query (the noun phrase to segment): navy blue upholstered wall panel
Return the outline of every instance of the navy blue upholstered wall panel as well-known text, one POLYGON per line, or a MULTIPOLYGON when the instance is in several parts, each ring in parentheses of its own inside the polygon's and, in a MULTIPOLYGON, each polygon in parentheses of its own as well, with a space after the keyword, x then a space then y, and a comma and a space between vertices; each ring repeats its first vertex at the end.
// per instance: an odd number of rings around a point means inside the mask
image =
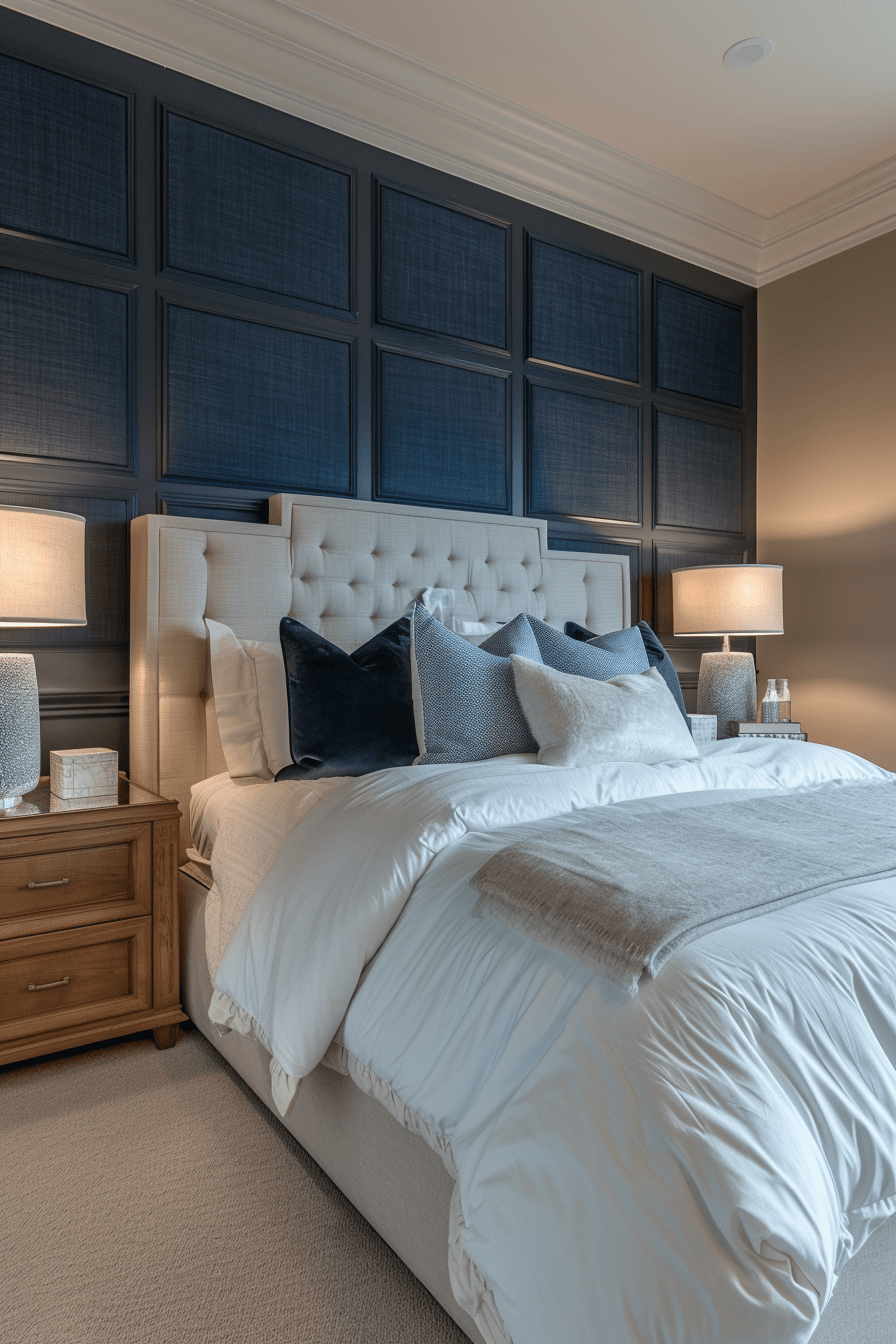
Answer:
POLYGON ((658 280, 655 289, 655 359, 657 387, 737 407, 743 405, 743 313, 740 308, 658 280))
POLYGON ((675 526, 738 533, 742 530, 742 436, 740 429, 705 422, 657 410, 655 420, 655 523, 660 526, 675 526))
POLYGON ((617 266, 534 239, 529 240, 529 357, 638 383, 640 375, 641 272, 617 266))
POLYGON ((383 186, 379 194, 379 248, 377 317, 380 322, 464 339, 501 348, 506 347, 506 277, 508 230, 504 226, 383 186))
POLYGON ((654 542, 654 605, 653 618, 650 622, 656 631, 671 634, 673 630, 673 613, 671 575, 673 570, 698 566, 729 565, 744 563, 747 557, 744 550, 712 551, 681 548, 654 542))
POLYGON ((55 458, 120 467, 129 464, 128 365, 128 299, 123 293, 6 268, 0 270, 0 452, 55 458))
POLYGON ((507 381, 504 377, 380 350, 378 358, 377 498, 429 503, 451 507, 504 511, 508 509, 507 459, 507 381))
POLYGON ((129 522, 132 515, 130 500, 106 498, 59 492, 20 493, 16 491, 0 492, 0 504, 26 508, 50 509, 79 514, 86 519, 85 544, 85 587, 88 626, 0 631, 0 648, 12 649, 69 646, 125 646, 128 641, 129 522))
POLYGON ((635 624, 640 618, 640 604, 639 600, 641 569, 641 546, 636 543, 628 544, 619 541, 604 539, 561 537, 549 535, 548 545, 550 550, 576 551, 628 556, 629 560, 631 607, 631 623, 635 624))
POLYGON ((123 255, 128 253, 127 104, 126 97, 0 54, 0 227, 123 255))
POLYGON ((166 198, 167 204, 166 264, 171 268, 341 310, 351 307, 351 174, 332 169, 172 113, 167 114, 166 198))
POLYGON ((530 384, 528 437, 529 467, 529 513, 535 515, 563 515, 637 522, 640 518, 640 414, 637 406, 530 384))
POLYGON ((352 485, 351 353, 349 343, 174 306, 167 309, 166 474, 210 482, 348 494, 352 485))

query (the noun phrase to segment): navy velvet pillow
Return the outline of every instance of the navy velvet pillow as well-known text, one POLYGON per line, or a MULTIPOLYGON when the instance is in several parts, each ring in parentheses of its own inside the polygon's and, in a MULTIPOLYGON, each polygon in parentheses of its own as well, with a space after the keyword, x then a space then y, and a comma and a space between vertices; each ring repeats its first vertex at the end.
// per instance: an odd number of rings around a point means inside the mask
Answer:
POLYGON ((387 768, 412 764, 417 755, 410 668, 410 615, 403 616, 350 655, 296 620, 285 616, 279 626, 286 673, 292 765, 284 767, 276 775, 277 781, 360 775, 387 768))
MULTIPOLYGON (((644 621, 639 621, 637 628, 641 636, 650 666, 655 668, 662 676, 672 694, 685 721, 689 722, 677 673, 672 660, 649 625, 644 621)), ((612 650, 616 636, 622 632, 615 632, 602 636, 595 636, 590 631, 574 622, 566 622, 564 629, 566 634, 572 638, 612 650)))

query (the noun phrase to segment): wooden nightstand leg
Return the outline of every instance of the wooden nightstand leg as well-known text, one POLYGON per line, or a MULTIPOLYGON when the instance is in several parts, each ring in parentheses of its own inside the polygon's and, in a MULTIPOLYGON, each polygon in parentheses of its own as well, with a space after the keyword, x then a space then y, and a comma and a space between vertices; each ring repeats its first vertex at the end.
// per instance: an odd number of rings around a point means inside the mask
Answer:
POLYGON ((177 1032, 177 1023, 158 1027, 153 1029, 153 1035, 155 1044, 158 1050, 162 1050, 172 1048, 175 1044, 177 1032))

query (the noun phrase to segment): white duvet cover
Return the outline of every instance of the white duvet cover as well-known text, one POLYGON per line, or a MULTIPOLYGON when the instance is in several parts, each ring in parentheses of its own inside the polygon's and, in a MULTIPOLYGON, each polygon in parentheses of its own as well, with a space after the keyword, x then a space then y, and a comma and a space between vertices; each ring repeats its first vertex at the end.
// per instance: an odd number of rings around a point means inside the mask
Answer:
POLYGON ((856 757, 817 745, 739 740, 714 745, 697 761, 655 766, 608 765, 568 770, 506 762, 388 771, 333 787, 291 830, 244 912, 246 882, 228 901, 228 848, 241 848, 239 816, 225 817, 212 862, 230 936, 216 977, 212 1019, 260 1038, 271 1052, 275 1100, 285 1112, 301 1078, 319 1062, 338 1029, 348 1071, 438 1149, 458 1181, 452 1216, 450 1263, 455 1294, 493 1344, 799 1344, 809 1338, 845 1261, 896 1208, 896 888, 894 879, 847 888, 709 934, 677 954, 633 1000, 601 977, 491 921, 474 918, 470 878, 492 852, 516 838, 515 825, 581 807, 623 802, 644 812, 644 845, 650 845, 650 814, 658 807, 701 805, 732 793, 887 779, 886 773, 856 757))

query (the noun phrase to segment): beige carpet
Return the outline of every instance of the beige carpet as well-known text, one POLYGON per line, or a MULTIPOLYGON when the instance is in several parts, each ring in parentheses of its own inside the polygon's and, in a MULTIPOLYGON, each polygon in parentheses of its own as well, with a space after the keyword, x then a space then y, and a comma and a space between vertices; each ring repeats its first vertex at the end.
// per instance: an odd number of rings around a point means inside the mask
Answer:
POLYGON ((4 1344, 346 1344, 468 1344, 463 1334, 353 1207, 194 1029, 161 1053, 147 1036, 0 1069, 0 1341, 4 1344))

